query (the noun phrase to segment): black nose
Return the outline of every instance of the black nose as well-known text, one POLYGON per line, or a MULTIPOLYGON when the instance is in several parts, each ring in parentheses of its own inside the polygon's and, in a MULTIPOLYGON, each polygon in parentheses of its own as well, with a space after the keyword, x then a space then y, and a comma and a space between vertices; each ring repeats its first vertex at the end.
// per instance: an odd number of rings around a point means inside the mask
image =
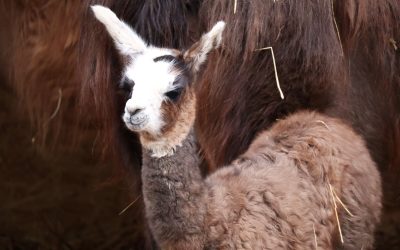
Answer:
POLYGON ((141 109, 137 108, 139 109, 129 110, 129 114, 132 116, 136 115, 137 114, 141 111, 143 110, 141 109))

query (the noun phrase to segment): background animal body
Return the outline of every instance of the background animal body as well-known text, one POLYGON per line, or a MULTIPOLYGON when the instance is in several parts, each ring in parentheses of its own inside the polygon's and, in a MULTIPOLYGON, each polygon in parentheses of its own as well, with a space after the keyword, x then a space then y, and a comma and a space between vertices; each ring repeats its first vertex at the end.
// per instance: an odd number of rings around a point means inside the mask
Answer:
MULTIPOLYGON (((353 126, 365 139, 372 155, 383 175, 385 206, 383 225, 378 235, 377 243, 398 245, 400 199, 398 181, 400 170, 400 49, 400 5, 397 0, 307 1, 237 1, 236 13, 234 13, 234 1, 212 0, 151 0, 131 1, 125 0, 73 1, 62 3, 48 0, 26 1, 11 1, 1 0, 0 4, 2 32, 0 43, 3 49, 1 61, 4 77, 9 84, 1 84, 3 93, 14 93, 23 111, 15 115, 16 123, 32 122, 34 130, 26 135, 48 145, 58 145, 72 136, 65 132, 75 131, 75 141, 85 146, 82 150, 90 150, 101 122, 102 136, 97 136, 96 145, 105 146, 104 151, 113 152, 118 165, 125 165, 137 179, 140 169, 140 148, 136 137, 123 127, 121 116, 125 98, 117 89, 123 59, 118 57, 108 36, 88 10, 88 6, 95 3, 109 6, 153 45, 185 48, 219 19, 228 23, 223 46, 220 52, 211 54, 199 88, 197 129, 205 160, 204 174, 230 162, 247 149, 255 135, 285 115, 304 108, 314 109, 343 119, 353 126), (282 101, 276 88, 270 50, 255 51, 268 45, 274 48, 279 77, 286 98, 282 101), (81 118, 77 119, 78 93, 81 88, 84 108, 81 118), (56 109, 61 95, 63 100, 55 117, 48 122, 56 109), (12 80, 7 77, 9 70, 14 72, 12 80), (79 33, 81 37, 78 51, 79 33)), ((146 231, 139 226, 134 237, 139 242, 147 241, 146 231)), ((141 200, 131 210, 138 211, 132 220, 141 225, 141 200)), ((1 164, 7 169, 19 167, 20 162, 11 160, 1 164)), ((79 165, 89 169, 89 164, 75 155, 79 165)), ((5 120, 14 109, 11 105, 7 110, 3 104, 5 120)), ((133 186, 132 197, 140 193, 140 185, 133 186)), ((79 178, 79 172, 76 167, 68 169, 79 178)), ((4 155, 11 151, 8 146, 3 148, 4 155)), ((54 150, 55 154, 65 154, 64 150, 54 150)), ((26 133, 26 127, 14 133, 26 133)), ((44 165, 53 166, 50 161, 44 165)), ((1 143, 11 143, 9 139, 1 143)), ((389 249, 384 244, 381 249, 389 249)))

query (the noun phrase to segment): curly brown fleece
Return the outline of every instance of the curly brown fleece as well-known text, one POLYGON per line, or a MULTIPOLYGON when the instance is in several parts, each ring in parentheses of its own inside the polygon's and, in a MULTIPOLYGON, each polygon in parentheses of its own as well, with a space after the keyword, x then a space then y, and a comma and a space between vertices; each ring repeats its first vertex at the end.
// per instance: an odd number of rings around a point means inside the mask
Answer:
POLYGON ((364 141, 347 126, 340 121, 314 112, 303 112, 296 113, 276 122, 272 128, 259 134, 248 150, 230 165, 220 169, 205 179, 200 174, 198 152, 196 138, 193 132, 184 140, 182 147, 178 147, 174 155, 160 158, 152 158, 148 152, 143 153, 142 180, 147 219, 154 236, 161 249, 372 249, 374 241, 373 233, 380 217, 382 196, 380 176, 366 148, 364 141), (339 221, 344 243, 340 242, 339 221), (335 215, 335 202, 337 207, 338 221, 335 215))

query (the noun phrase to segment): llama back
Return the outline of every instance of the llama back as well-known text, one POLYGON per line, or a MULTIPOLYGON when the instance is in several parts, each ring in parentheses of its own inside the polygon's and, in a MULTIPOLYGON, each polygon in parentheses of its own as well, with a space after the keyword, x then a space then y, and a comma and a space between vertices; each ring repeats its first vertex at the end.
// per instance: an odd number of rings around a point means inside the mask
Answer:
POLYGON ((381 201, 382 195, 380 174, 368 151, 364 142, 351 128, 338 119, 333 118, 314 112, 299 112, 277 122, 270 130, 260 133, 245 154, 240 157, 238 161, 244 161, 249 158, 258 165, 266 165, 266 160, 273 162, 275 167, 288 167, 282 165, 289 165, 297 170, 296 177, 307 181, 299 180, 299 185, 292 186, 288 183, 297 181, 287 176, 286 187, 281 187, 287 189, 293 187, 292 195, 301 196, 304 202, 311 201, 315 206, 316 212, 321 215, 325 213, 329 214, 329 222, 317 222, 312 226, 316 233, 323 233, 327 225, 334 225, 334 232, 328 232, 326 239, 333 233, 334 245, 348 249, 368 249, 373 247, 373 235, 380 218, 382 206, 381 201), (344 244, 340 243, 342 236, 344 244), (336 210, 339 215, 336 219, 336 210), (338 222, 341 226, 339 231, 338 222))

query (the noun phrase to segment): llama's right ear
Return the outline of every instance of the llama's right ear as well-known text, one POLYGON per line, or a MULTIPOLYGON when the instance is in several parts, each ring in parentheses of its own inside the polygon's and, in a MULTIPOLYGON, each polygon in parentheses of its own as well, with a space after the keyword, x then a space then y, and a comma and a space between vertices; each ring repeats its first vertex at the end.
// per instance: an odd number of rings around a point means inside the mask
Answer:
POLYGON ((132 56, 137 53, 144 51, 147 47, 146 43, 143 40, 134 30, 125 23, 120 20, 110 9, 99 5, 95 5, 90 7, 91 8, 95 16, 100 22, 104 24, 108 32, 112 38, 118 50, 122 55, 127 56, 132 56))
POLYGON ((224 30, 225 26, 225 22, 219 21, 213 26, 211 30, 202 36, 199 41, 194 44, 186 51, 185 51, 183 55, 184 59, 191 69, 193 73, 197 73, 201 65, 206 61, 208 53, 214 49, 218 48, 221 44, 222 40, 222 34, 224 30))

